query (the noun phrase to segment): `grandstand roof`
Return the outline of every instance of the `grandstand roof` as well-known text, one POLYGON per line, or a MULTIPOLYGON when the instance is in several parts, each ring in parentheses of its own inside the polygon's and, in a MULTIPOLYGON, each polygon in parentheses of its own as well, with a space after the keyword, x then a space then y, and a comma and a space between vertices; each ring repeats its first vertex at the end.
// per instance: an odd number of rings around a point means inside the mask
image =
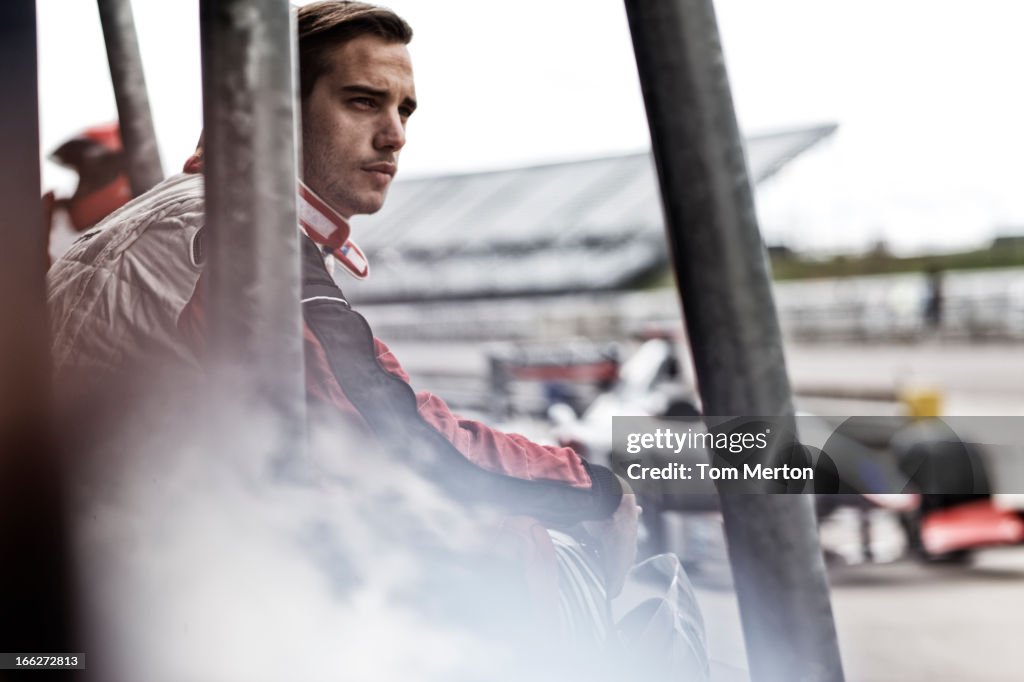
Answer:
MULTIPOLYGON (((650 152, 486 172, 418 178, 396 182, 381 213, 353 220, 355 239, 370 258, 371 278, 358 283, 342 275, 339 282, 350 298, 358 302, 404 301, 562 293, 624 288, 666 265, 668 258, 657 179, 650 152)), ((835 132, 837 125, 830 124, 750 137, 746 142, 748 167, 754 184, 764 181, 801 153, 835 132)))

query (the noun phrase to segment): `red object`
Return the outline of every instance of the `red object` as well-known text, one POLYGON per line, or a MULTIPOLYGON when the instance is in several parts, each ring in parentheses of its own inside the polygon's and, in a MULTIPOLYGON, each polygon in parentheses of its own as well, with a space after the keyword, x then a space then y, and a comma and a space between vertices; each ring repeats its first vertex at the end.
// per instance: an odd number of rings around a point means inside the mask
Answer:
POLYGON ((93 140, 112 151, 119 151, 123 149, 119 126, 118 122, 112 122, 91 127, 82 132, 81 137, 93 140))
POLYGON ((545 381, 556 380, 584 382, 589 381, 598 382, 615 380, 618 375, 618 362, 611 360, 606 361, 569 365, 525 365, 512 367, 510 373, 515 379, 545 381))
POLYGON ((131 191, 127 176, 119 175, 108 184, 87 194, 80 196, 76 194, 67 204, 69 214, 73 227, 78 231, 84 231, 95 225, 105 217, 131 200, 131 191))
POLYGON ((59 146, 51 155, 52 160, 75 171, 80 178, 75 194, 65 203, 73 226, 78 231, 89 229, 108 215, 128 202, 132 197, 130 185, 126 175, 122 143, 118 123, 111 123, 89 128, 59 146))
POLYGON ((303 182, 299 179, 297 208, 299 223, 308 236, 316 243, 322 246, 354 276, 359 279, 366 279, 369 274, 369 266, 367 258, 359 248, 350 238, 350 227, 348 221, 318 196, 303 182))
POLYGON ((942 554, 965 549, 984 546, 1014 544, 1024 541, 1024 521, 1016 512, 1000 509, 994 506, 990 500, 981 500, 933 512, 927 515, 921 523, 921 538, 924 548, 931 554, 942 554))

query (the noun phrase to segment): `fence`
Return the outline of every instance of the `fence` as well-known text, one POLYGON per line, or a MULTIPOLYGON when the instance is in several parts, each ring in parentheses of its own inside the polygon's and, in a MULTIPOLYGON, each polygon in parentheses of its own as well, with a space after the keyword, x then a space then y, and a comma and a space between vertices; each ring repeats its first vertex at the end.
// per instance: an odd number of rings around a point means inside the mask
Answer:
MULTIPOLYGON (((965 341, 1024 341, 1024 268, 948 273, 944 278, 941 323, 932 327, 926 318, 927 282, 922 274, 910 274, 776 283, 775 298, 784 334, 791 340, 803 342, 867 341, 872 342, 910 342, 931 338, 965 341)), ((668 289, 652 291, 454 302, 376 305, 363 307, 379 334, 386 339, 428 341, 553 341, 581 336, 600 341, 621 339, 641 334, 653 327, 683 329, 676 294, 668 289)))

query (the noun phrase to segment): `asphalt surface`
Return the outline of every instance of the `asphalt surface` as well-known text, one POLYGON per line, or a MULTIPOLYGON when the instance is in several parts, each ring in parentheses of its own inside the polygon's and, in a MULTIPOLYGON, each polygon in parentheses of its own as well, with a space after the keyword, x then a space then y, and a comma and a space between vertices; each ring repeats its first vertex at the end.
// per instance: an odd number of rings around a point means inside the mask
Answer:
POLYGON ((789 344, 786 349, 787 365, 793 386, 824 384, 847 388, 854 387, 888 389, 937 389, 943 396, 943 415, 1024 415, 1024 346, 1004 343, 979 344, 947 343, 936 341, 901 345, 887 344, 789 344))
MULTIPOLYGON (((1024 649, 1019 640, 1024 628, 1024 548, 1006 548, 981 551, 971 566, 926 566, 907 560, 886 564, 833 567, 829 573, 834 613, 846 678, 850 682, 904 681, 909 682, 1018 682, 1024 678, 1024 649)), ((743 680, 746 667, 738 608, 734 593, 727 586, 705 586, 697 588, 707 627, 714 674, 716 680, 743 680)))

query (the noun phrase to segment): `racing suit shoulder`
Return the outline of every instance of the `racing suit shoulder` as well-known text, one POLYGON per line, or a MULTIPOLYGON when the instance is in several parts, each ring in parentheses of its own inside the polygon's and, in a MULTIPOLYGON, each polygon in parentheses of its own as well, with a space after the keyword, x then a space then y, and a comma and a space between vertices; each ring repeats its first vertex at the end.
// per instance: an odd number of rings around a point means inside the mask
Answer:
POLYGON ((202 176, 175 175, 111 214, 96 227, 84 234, 56 261, 47 274, 48 304, 50 312, 55 376, 59 379, 65 371, 83 372, 112 370, 137 355, 159 353, 169 357, 193 361, 192 354, 175 329, 178 316, 192 295, 201 270, 198 242, 204 219, 202 176))

